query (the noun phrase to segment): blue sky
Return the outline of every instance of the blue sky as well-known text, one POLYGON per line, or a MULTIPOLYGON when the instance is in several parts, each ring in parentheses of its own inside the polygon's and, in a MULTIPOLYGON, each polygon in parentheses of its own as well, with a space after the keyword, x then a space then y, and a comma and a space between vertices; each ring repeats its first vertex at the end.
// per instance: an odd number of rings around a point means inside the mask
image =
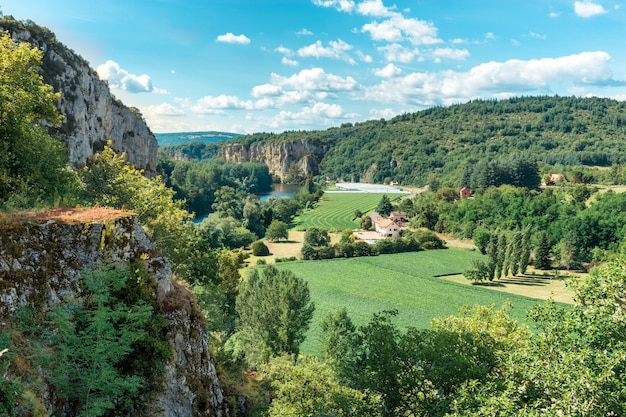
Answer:
POLYGON ((20 20, 29 19, 54 31, 59 40, 88 60, 122 102, 140 109, 153 132, 213 130, 242 133, 322 129, 347 123, 384 118, 433 106, 460 103, 479 98, 504 98, 524 95, 599 96, 626 100, 626 12, 623 1, 605 0, 364 0, 203 0, 0 0, 1 11, 20 20))

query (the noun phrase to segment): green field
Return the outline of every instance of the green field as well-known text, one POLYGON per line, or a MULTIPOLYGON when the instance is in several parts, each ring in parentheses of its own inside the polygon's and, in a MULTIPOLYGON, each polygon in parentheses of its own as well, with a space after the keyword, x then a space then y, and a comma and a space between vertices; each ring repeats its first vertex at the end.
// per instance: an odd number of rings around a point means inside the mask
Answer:
POLYGON ((532 306, 543 301, 526 297, 494 291, 487 288, 459 284, 441 279, 434 276, 463 272, 470 261, 482 256, 475 252, 457 249, 447 249, 412 253, 320 261, 302 261, 277 264, 279 268, 291 269, 296 275, 307 280, 316 309, 307 337, 301 348, 301 353, 318 354, 320 347, 319 340, 320 322, 327 314, 345 306, 356 325, 364 324, 370 320, 372 314, 384 310, 396 309, 400 312, 395 321, 402 329, 407 327, 428 328, 432 318, 457 314, 459 307, 466 305, 488 305, 494 302, 498 307, 508 300, 512 303, 511 315, 519 321, 524 321, 525 312, 532 306))
MULTIPOLYGON (((316 226, 328 229, 353 229, 359 227, 354 218, 354 214, 356 210, 360 210, 364 214, 374 209, 378 205, 384 193, 331 192, 333 193, 325 193, 319 201, 314 209, 307 210, 294 219, 293 227, 299 230, 306 230, 307 228, 316 226)), ((394 201, 405 195, 403 194, 387 194, 390 200, 394 201)))

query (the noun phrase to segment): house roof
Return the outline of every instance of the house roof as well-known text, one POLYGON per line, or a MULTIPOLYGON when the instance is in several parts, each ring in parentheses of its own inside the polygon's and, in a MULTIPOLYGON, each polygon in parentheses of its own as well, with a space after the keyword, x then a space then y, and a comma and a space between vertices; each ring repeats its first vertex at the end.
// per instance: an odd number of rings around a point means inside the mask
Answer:
POLYGON ((379 227, 386 228, 392 226, 390 225, 395 225, 395 221, 394 223, 392 220, 379 217, 377 218, 376 218, 375 222, 379 227))
POLYGON ((398 217, 404 217, 406 216, 406 212, 396 211, 394 211, 390 213, 391 216, 398 217))

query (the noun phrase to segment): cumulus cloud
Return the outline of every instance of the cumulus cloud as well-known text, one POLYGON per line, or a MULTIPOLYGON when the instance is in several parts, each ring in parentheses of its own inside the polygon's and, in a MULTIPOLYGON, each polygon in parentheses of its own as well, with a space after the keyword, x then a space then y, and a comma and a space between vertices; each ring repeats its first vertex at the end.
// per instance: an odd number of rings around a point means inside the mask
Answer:
POLYGON ((468 49, 441 48, 437 48, 432 52, 433 57, 434 57, 436 62, 440 62, 442 59, 457 60, 464 60, 470 55, 468 49))
POLYGON ((300 48, 297 53, 301 57, 327 58, 346 61, 352 64, 357 64, 347 53, 347 51, 351 50, 352 46, 340 39, 336 41, 330 41, 327 46, 323 46, 322 42, 318 40, 313 44, 300 48))
POLYGON ((379 69, 375 70, 374 73, 376 76, 384 78, 389 78, 398 76, 402 74, 402 70, 394 65, 390 63, 386 67, 379 69))
POLYGON ((589 18, 601 14, 607 13, 607 10, 601 5, 589 0, 585 0, 581 1, 575 1, 574 6, 574 10, 577 15, 584 18, 589 18))
POLYGON ((296 31, 296 35, 300 35, 304 36, 313 35, 313 32, 305 28, 304 28, 297 32, 296 31))
POLYGON ((366 16, 381 17, 386 17, 392 15, 392 11, 383 5, 382 0, 365 0, 357 6, 357 10, 359 14, 366 16))
POLYGON ((438 30, 433 23, 413 18, 406 18, 398 13, 394 13, 391 18, 381 22, 375 21, 371 23, 363 25, 362 32, 369 33, 372 40, 392 42, 408 41, 414 45, 433 45, 442 41, 436 37, 438 30))
POLYGON ((353 0, 313 0, 313 4, 317 6, 324 7, 332 7, 340 11, 349 13, 353 11, 355 7, 355 4, 353 0))
POLYGON ((235 96, 228 96, 223 94, 216 97, 212 96, 206 96, 200 99, 193 105, 191 107, 192 112, 196 114, 224 114, 224 110, 251 110, 255 108, 254 102, 243 100, 235 96))
POLYGON ((250 39, 244 35, 243 34, 239 35, 234 35, 234 34, 229 32, 229 33, 224 34, 217 37, 217 42, 229 43, 234 44, 239 44, 246 45, 251 43, 250 39))
POLYGON ((103 64, 99 65, 96 70, 101 79, 107 81, 110 87, 113 88, 123 90, 132 93, 152 92, 167 93, 163 90, 155 90, 152 84, 150 76, 146 74, 138 75, 129 73, 128 71, 122 69, 118 63, 109 59, 103 64))
POLYGON ((466 101, 475 98, 486 97, 503 98, 524 94, 550 93, 550 84, 593 85, 607 85, 624 84, 620 81, 614 81, 609 66, 610 56, 605 52, 584 52, 579 54, 555 58, 548 58, 528 60, 511 60, 503 62, 489 62, 478 65, 466 72, 444 71, 437 73, 413 73, 400 77, 384 80, 379 85, 367 88, 362 97, 383 102, 394 102, 425 106, 440 104, 444 105, 466 101))
POLYGON ((413 50, 408 49, 397 43, 384 46, 378 48, 378 52, 382 52, 387 62, 395 62, 408 63, 412 62, 419 51, 417 49, 413 50))
POLYGON ((279 85, 285 88, 301 91, 314 91, 337 92, 353 91, 358 88, 358 84, 355 79, 349 76, 345 78, 332 74, 328 74, 321 68, 312 68, 303 70, 289 77, 284 77, 277 74, 273 73, 271 77, 271 83, 274 85, 279 85))
POLYGON ((283 57, 281 61, 282 63, 283 64, 289 66, 298 66, 298 61, 290 59, 286 57, 283 57))
POLYGON ((147 117, 164 116, 184 116, 186 112, 182 109, 165 102, 159 105, 151 105, 147 107, 144 111, 147 117))

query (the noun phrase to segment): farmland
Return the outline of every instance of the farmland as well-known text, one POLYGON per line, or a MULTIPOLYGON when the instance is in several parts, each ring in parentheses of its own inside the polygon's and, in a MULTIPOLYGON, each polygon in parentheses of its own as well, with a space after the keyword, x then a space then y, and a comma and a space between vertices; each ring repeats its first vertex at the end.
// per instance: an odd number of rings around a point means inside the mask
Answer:
MULTIPOLYGON (((314 209, 307 210, 295 219, 293 223, 293 227, 298 230, 303 230, 315 226, 330 229, 353 229, 359 227, 354 216, 355 211, 358 210, 365 214, 375 208, 384 194, 380 193, 330 192, 326 192, 322 197, 314 209)), ((390 200, 394 201, 405 195, 402 194, 387 194, 390 200)))
POLYGON ((357 325, 365 324, 374 313, 384 310, 397 309, 399 313, 396 321, 401 328, 409 327, 428 328, 432 318, 457 314, 459 306, 476 304, 487 305, 494 303, 499 306, 509 299, 512 305, 511 315, 519 321, 524 321, 526 310, 541 301, 533 298, 493 291, 483 287, 469 286, 449 281, 435 276, 462 272, 470 261, 480 257, 479 253, 458 249, 447 249, 412 253, 323 261, 304 261, 276 264, 280 268, 290 269, 297 275, 307 280, 316 309, 307 337, 301 348, 302 353, 315 354, 319 353, 319 328, 321 319, 345 305, 350 316, 357 325))

